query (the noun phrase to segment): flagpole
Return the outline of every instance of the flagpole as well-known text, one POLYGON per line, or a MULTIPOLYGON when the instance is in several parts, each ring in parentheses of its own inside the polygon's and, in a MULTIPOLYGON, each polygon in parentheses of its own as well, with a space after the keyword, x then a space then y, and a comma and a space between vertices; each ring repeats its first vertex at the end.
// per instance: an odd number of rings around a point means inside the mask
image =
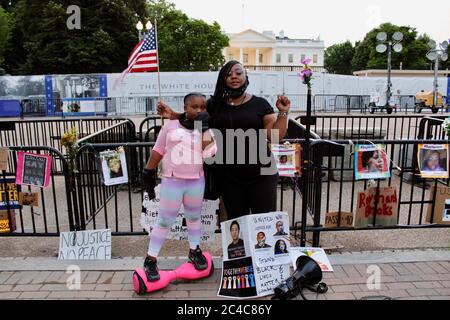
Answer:
MULTIPOLYGON (((161 85, 160 76, 159 57, 158 39, 157 30, 157 22, 156 17, 154 21, 155 33, 156 50, 157 62, 157 75, 158 89, 158 93, 159 101, 161 101, 161 85)), ((163 116, 161 113, 161 121, 163 121, 163 116)))

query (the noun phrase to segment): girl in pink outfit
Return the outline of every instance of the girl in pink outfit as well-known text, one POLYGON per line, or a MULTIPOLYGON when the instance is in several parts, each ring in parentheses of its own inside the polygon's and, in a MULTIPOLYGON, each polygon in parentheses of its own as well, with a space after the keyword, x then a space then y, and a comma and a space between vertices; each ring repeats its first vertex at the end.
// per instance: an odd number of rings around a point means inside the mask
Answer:
POLYGON ((216 153, 217 148, 209 128, 209 116, 206 111, 206 99, 204 95, 197 93, 190 93, 184 97, 184 107, 185 113, 177 120, 169 120, 161 129, 149 160, 143 173, 143 184, 151 200, 155 198, 154 188, 156 184, 156 170, 160 161, 162 160, 162 180, 160 190, 160 206, 157 220, 151 234, 148 253, 144 263, 144 268, 148 281, 160 280, 157 265, 157 257, 171 227, 175 221, 182 203, 184 207, 184 213, 187 223, 189 244, 190 248, 189 259, 194 265, 197 270, 203 270, 208 267, 207 262, 200 248, 201 223, 200 219, 205 185, 203 166, 203 158, 211 157, 216 153))

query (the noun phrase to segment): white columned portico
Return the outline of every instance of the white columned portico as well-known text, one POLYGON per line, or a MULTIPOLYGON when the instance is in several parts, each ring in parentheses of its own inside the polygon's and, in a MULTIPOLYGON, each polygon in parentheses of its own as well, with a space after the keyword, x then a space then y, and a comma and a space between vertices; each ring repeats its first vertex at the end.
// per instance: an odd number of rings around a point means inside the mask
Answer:
POLYGON ((238 49, 240 50, 239 62, 244 63, 243 58, 243 48, 238 49))
POLYGON ((256 66, 259 66, 259 56, 260 52, 259 48, 256 48, 256 52, 255 63, 256 66))

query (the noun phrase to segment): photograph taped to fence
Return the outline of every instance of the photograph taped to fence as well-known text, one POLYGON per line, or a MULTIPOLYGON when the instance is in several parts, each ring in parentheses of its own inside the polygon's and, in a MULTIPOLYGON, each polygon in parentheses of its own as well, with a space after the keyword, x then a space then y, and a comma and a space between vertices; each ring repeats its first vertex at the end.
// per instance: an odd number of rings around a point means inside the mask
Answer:
POLYGON ((390 176, 389 164, 387 158, 385 144, 372 145, 355 145, 355 165, 354 163, 355 171, 355 180, 374 179, 378 179, 389 178, 390 176))
POLYGON ((418 144, 418 162, 422 178, 449 178, 448 165, 449 151, 448 144, 418 144))
POLYGON ((275 159, 278 171, 280 176, 287 177, 293 177, 297 176, 301 174, 300 165, 300 144, 272 144, 271 149, 275 159))
POLYGON ((128 183, 128 176, 126 160, 124 148, 120 147, 115 150, 108 150, 99 153, 100 164, 101 163, 100 170, 103 182, 106 186, 110 186, 115 185, 128 183))
POLYGON ((50 180, 52 157, 49 155, 41 155, 32 153, 22 152, 18 152, 17 168, 16 177, 16 184, 21 185, 27 185, 41 187, 48 187, 50 180))

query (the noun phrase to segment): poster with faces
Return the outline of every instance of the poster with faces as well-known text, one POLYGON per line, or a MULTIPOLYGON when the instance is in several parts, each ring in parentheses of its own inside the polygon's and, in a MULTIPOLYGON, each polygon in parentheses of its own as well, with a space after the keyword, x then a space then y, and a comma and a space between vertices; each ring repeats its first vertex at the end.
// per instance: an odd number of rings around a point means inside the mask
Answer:
POLYGON ((389 162, 386 152, 386 146, 383 144, 378 144, 376 145, 372 144, 370 145, 355 145, 354 159, 355 176, 355 180, 376 179, 390 178, 389 162))
POLYGON ((418 144, 418 163, 420 172, 422 178, 443 178, 445 179, 449 177, 448 163, 448 159, 449 151, 448 144, 418 144))
POLYGON ((221 223, 222 234, 223 264, 222 280, 218 295, 236 298, 259 297, 272 294, 276 287, 290 276, 290 266, 291 262, 290 255, 289 226, 288 214, 284 212, 270 212, 272 213, 249 215, 221 223))
POLYGON ((127 169, 126 158, 124 150, 121 146, 115 150, 110 150, 104 151, 99 153, 100 169, 103 183, 107 186, 117 185, 122 184, 128 183, 128 174, 127 169))
POLYGON ((253 215, 250 216, 251 224, 251 229, 250 240, 255 262, 259 267, 264 267, 272 265, 278 265, 290 263, 289 251, 290 247, 289 237, 288 233, 289 229, 288 215, 280 212, 281 213, 276 213, 253 215))

